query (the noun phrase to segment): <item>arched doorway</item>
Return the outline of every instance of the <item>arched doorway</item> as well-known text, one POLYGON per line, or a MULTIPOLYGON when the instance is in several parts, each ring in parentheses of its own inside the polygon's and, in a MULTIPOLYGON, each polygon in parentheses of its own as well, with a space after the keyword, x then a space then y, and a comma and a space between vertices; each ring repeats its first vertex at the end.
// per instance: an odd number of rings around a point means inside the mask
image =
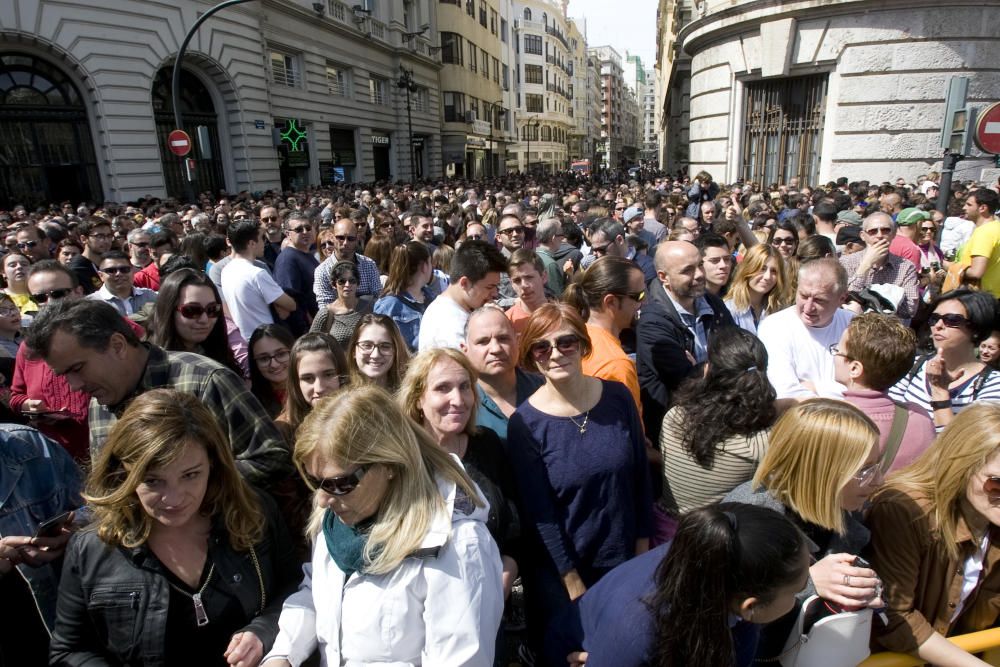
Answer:
MULTIPOLYGON (((194 170, 192 186, 195 193, 209 191, 214 195, 225 188, 216 111, 210 92, 198 77, 182 68, 180 80, 180 103, 184 130, 191 136, 193 147, 187 158, 193 160, 194 170)), ((160 69, 154 81, 152 96, 161 160, 166 188, 168 195, 182 200, 186 198, 185 181, 187 177, 185 166, 177 156, 167 150, 167 136, 175 127, 171 91, 172 65, 160 69)))
POLYGON ((86 201, 102 201, 103 197, 94 148, 83 99, 75 85, 60 69, 35 56, 16 52, 0 52, 0 209, 19 202, 31 208, 68 199, 76 204, 86 201))

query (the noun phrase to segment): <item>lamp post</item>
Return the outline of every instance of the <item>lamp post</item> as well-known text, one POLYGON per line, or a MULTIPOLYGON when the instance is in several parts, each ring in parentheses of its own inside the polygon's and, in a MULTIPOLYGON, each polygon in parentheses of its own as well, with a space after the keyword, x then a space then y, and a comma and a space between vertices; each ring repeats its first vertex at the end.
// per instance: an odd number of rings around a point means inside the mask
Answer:
POLYGON ((409 139, 409 151, 410 169, 411 173, 410 177, 412 182, 416 180, 412 122, 411 107, 411 92, 416 92, 417 86, 413 80, 412 76, 412 72, 400 65, 401 74, 396 82, 397 87, 405 91, 409 139))
MULTIPOLYGON (((493 135, 494 121, 491 116, 490 125, 489 144, 488 149, 489 171, 489 176, 493 179, 496 175, 496 171, 494 168, 492 147, 493 145, 493 135)), ((499 100, 491 103, 491 105, 496 111, 494 112, 496 116, 501 118, 507 114, 506 110, 501 105, 504 100, 499 100)))

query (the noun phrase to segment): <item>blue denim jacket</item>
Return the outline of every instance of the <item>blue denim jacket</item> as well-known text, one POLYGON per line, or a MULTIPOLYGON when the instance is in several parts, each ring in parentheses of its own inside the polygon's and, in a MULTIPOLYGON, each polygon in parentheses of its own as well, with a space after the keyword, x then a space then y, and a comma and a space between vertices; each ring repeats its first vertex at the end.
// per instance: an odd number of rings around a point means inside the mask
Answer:
POLYGON ((417 351, 420 323, 424 312, 429 304, 435 297, 434 291, 427 287, 422 288, 425 300, 422 304, 415 302, 405 293, 383 296, 376 301, 373 308, 374 313, 391 317, 399 329, 403 339, 412 353, 417 351))
MULTIPOLYGON (((15 424, 0 424, 0 536, 32 536, 39 524, 65 511, 77 509, 82 503, 80 496, 83 475, 68 453, 59 445, 32 428, 15 424)), ((59 578, 58 564, 47 564, 37 568, 21 564, 17 569, 29 584, 41 617, 50 631, 54 626, 59 578)))

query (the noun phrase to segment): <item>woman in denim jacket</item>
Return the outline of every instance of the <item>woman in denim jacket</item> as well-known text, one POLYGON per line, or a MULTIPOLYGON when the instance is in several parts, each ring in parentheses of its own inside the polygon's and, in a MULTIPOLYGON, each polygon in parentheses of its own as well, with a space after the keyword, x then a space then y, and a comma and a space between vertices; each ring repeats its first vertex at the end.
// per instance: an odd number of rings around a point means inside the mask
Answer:
POLYGON ((411 241, 395 248, 391 254, 389 275, 382 294, 374 305, 373 313, 390 316, 399 329, 411 352, 417 352, 420 323, 427 306, 434 297, 433 291, 426 286, 433 276, 430 252, 422 242, 411 241))

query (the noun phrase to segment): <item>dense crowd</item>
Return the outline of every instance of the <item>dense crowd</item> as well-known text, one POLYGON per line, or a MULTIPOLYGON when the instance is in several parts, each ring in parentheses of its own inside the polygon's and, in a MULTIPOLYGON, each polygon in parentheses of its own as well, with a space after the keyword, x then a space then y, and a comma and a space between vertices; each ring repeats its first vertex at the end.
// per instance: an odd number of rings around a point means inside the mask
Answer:
POLYGON ((0 595, 8 618, 0 627, 0 665, 500 665, 677 666, 854 665, 872 649, 908 652, 937 665, 985 665, 945 638, 996 625, 1000 612, 1000 222, 997 190, 973 183, 955 183, 941 212, 937 173, 911 183, 719 184, 708 174, 639 174, 588 180, 576 174, 317 189, 293 193, 204 194, 193 204, 159 199, 1 211, 3 291, 0 295, 0 371, 3 377, 0 436, 0 595), (827 620, 851 627, 830 650, 827 620))

